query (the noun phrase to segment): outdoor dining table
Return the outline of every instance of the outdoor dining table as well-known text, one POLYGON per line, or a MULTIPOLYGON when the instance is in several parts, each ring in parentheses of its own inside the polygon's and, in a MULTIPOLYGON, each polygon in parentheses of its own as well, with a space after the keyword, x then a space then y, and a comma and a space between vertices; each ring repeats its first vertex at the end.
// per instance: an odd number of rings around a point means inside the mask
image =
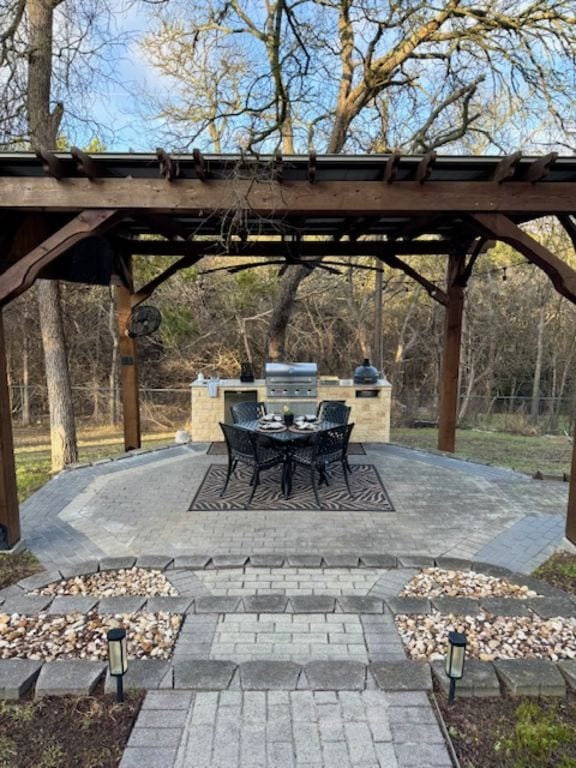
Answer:
POLYGON ((314 422, 306 422, 313 424, 313 428, 301 429, 295 424, 291 426, 287 426, 278 422, 272 422, 261 419, 239 422, 235 426, 251 431, 258 436, 258 440, 267 441, 282 449, 284 453, 284 457, 281 481, 281 489, 285 498, 289 497, 291 492, 293 476, 293 463, 291 459, 292 453, 297 445, 310 441, 311 437, 341 425, 331 421, 321 420, 314 422), (281 424, 281 428, 273 429, 268 428, 264 425, 271 423, 281 424))

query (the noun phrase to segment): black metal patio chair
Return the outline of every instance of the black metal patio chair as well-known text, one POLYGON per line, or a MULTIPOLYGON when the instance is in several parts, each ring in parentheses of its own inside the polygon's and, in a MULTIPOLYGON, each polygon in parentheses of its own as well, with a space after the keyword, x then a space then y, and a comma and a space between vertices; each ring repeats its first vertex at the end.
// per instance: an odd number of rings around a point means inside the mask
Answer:
POLYGON ((276 448, 269 443, 259 440, 259 436, 255 433, 234 425, 220 423, 226 443, 228 455, 228 463, 226 479, 220 495, 221 497, 225 494, 230 478, 239 464, 243 464, 251 470, 249 498, 245 504, 246 510, 252 501, 257 487, 260 482, 260 472, 271 469, 284 463, 285 459, 285 452, 281 449, 276 448))
POLYGON ((340 464, 348 492, 352 496, 348 475, 349 471, 347 459, 347 452, 350 435, 354 426, 354 423, 340 425, 311 436, 310 440, 305 444, 295 446, 291 453, 290 458, 293 465, 301 466, 310 470, 310 476, 315 498, 319 508, 322 507, 317 487, 323 483, 329 484, 329 472, 331 467, 336 464, 340 464), (317 474, 320 478, 317 483, 317 474))
POLYGON ((264 402, 260 402, 244 401, 246 402, 237 403, 230 406, 231 414, 234 424, 245 421, 253 421, 258 419, 267 414, 266 404, 264 402))
POLYGON ((351 408, 346 405, 344 401, 336 401, 324 400, 319 402, 317 410, 317 417, 320 419, 332 422, 338 424, 347 424, 350 416, 351 408))

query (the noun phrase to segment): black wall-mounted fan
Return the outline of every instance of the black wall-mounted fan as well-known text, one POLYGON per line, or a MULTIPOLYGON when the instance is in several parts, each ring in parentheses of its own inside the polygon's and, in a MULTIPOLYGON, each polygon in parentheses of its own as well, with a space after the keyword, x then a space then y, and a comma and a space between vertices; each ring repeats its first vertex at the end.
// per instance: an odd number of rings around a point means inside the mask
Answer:
POLYGON ((161 321, 161 315, 158 309, 153 306, 142 305, 132 310, 131 316, 128 325, 128 336, 132 338, 145 336, 151 334, 159 328, 161 321))

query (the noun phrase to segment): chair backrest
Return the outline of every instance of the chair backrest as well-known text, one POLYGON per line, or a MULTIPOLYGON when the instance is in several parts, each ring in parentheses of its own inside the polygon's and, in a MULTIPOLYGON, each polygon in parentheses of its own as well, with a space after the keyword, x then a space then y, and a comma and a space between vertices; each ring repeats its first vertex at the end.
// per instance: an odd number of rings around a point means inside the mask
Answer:
POLYGON ((230 410, 234 424, 245 421, 254 421, 266 414, 266 406, 264 402, 257 402, 247 401, 231 405, 230 410))
POLYGON ((234 425, 219 423, 223 432, 229 455, 236 460, 253 463, 256 459, 255 447, 252 433, 247 430, 234 425))
POLYGON ((349 440, 354 424, 343 424, 318 433, 318 439, 316 445, 316 457, 333 461, 344 461, 346 457, 349 440))
POLYGON ((320 419, 339 424, 347 424, 350 416, 351 408, 346 405, 344 401, 330 401, 326 400, 320 402, 318 408, 318 416, 320 419))

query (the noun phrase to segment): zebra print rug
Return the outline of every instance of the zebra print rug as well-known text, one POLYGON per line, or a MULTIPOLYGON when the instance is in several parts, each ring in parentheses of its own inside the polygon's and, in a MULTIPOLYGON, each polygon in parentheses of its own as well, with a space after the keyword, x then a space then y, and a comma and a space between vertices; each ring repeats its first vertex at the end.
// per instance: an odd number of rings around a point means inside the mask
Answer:
MULTIPOLYGON (((323 511, 362 512, 380 513, 393 512, 394 508, 382 483, 378 472, 373 464, 354 464, 352 473, 349 477, 352 495, 348 493, 340 467, 334 467, 328 488, 325 484, 318 487, 323 511)), ((226 465, 213 464, 208 467, 202 482, 190 507, 190 511, 222 511, 243 509, 250 493, 249 472, 240 466, 231 478, 225 496, 220 498, 226 475, 226 465)), ((279 467, 263 473, 249 510, 318 510, 313 491, 309 473, 301 468, 297 468, 293 481, 292 493, 289 499, 283 499, 280 486, 281 471, 279 467)))

